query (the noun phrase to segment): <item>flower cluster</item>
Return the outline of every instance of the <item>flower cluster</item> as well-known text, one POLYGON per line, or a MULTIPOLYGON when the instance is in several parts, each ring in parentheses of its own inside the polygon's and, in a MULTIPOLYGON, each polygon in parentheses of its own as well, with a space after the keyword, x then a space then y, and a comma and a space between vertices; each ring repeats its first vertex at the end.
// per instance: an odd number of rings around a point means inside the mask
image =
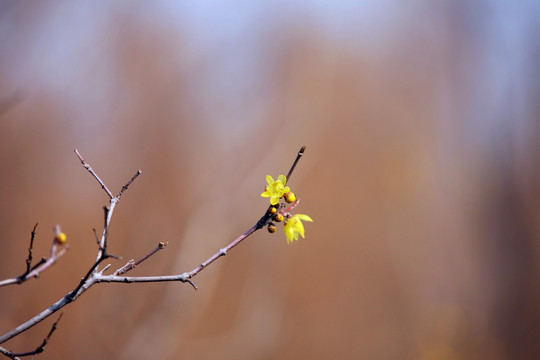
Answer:
MULTIPOLYGON (((263 197, 269 197, 271 206, 268 211, 271 216, 273 221, 278 222, 284 222, 283 229, 287 239, 288 244, 298 239, 300 234, 304 238, 305 231, 302 220, 311 222, 313 221, 308 215, 302 214, 291 215, 290 211, 299 204, 299 198, 297 201, 295 195, 286 184, 287 178, 283 175, 279 175, 276 181, 272 176, 268 175, 266 177, 268 185, 265 186, 265 191, 260 195, 263 197), (285 202, 292 204, 285 210, 286 204, 280 204, 280 198, 284 198, 285 202)), ((270 222, 267 227, 268 231, 272 233, 276 232, 276 225, 272 222, 270 222)))

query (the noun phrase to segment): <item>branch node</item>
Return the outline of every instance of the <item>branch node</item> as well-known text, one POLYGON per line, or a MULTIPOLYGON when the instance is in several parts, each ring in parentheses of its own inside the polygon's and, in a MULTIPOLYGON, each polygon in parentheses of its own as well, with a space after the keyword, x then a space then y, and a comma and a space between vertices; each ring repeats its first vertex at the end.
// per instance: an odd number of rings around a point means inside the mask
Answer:
POLYGON ((198 288, 194 283, 194 282, 190 280, 190 279, 192 275, 189 273, 186 272, 182 274, 180 278, 180 281, 184 283, 188 283, 196 290, 198 290, 198 288))
POLYGON ((106 270, 110 268, 111 264, 107 264, 103 269, 98 272, 99 275, 102 275, 106 270))
POLYGON ((30 270, 30 272, 34 270, 41 265, 47 261, 48 260, 44 257, 42 257, 30 270))

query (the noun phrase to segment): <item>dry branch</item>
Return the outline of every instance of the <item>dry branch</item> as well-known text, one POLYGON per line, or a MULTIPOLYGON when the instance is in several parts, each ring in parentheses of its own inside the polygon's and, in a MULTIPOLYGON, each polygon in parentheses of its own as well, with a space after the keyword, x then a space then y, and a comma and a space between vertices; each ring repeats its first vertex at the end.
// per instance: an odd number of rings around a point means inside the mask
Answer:
POLYGON ((0 281, 0 287, 15 284, 21 284, 32 278, 37 278, 44 271, 56 263, 56 261, 66 253, 70 246, 61 246, 55 239, 52 243, 49 258, 41 258, 36 264, 32 265, 33 255, 33 246, 38 223, 36 223, 31 233, 31 238, 28 250, 28 256, 26 260, 26 269, 24 273, 18 276, 0 281))
MULTIPOLYGON (((126 264, 114 271, 112 275, 102 274, 109 269, 110 264, 100 270, 99 266, 105 260, 112 257, 117 258, 107 252, 108 229, 115 207, 118 203, 123 193, 141 173, 139 169, 135 174, 121 189, 117 195, 113 197, 112 193, 101 179, 84 159, 76 148, 75 153, 83 165, 98 182, 110 199, 109 206, 105 208, 105 220, 101 238, 98 238, 97 233, 94 229, 98 246, 98 251, 96 260, 76 287, 59 300, 37 315, 8 332, 0 337, 0 345, 39 323, 75 300, 96 283, 109 283, 113 282, 124 283, 159 282, 177 281, 188 283, 196 290, 197 286, 190 280, 196 275, 219 258, 223 256, 253 233, 269 224, 273 217, 269 206, 261 218, 250 228, 226 246, 218 251, 191 271, 176 275, 128 277, 123 275, 165 247, 166 243, 159 243, 157 247, 137 261, 131 260, 126 264)), ((305 150, 305 146, 299 150, 296 158, 287 175, 288 181, 296 165, 305 150)), ((31 353, 16 354, 0 347, 0 353, 13 358, 31 353)), ((57 324, 57 320, 41 347, 41 352, 48 341, 57 324)), ((31 269, 27 276, 33 274, 31 269)), ((63 249, 57 257, 61 256, 63 249)), ((29 257, 31 262, 31 249, 29 257)))
POLYGON ((57 329, 57 325, 62 317, 64 313, 61 313, 57 320, 53 324, 48 334, 37 348, 31 351, 26 352, 22 353, 15 353, 8 350, 0 346, 0 353, 12 359, 16 360, 26 356, 33 356, 39 354, 43 352, 45 347, 49 342, 52 335, 55 331, 57 329))

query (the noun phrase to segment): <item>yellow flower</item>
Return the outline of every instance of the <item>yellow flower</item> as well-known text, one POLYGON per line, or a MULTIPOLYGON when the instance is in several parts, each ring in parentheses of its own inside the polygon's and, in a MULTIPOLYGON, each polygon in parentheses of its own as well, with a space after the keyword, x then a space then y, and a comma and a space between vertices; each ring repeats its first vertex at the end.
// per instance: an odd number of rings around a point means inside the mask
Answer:
POLYGON ((287 238, 287 243, 291 243, 294 240, 298 240, 299 234, 304 238, 304 227, 301 220, 308 221, 312 222, 313 220, 307 215, 301 214, 297 214, 288 219, 284 226, 284 232, 287 238))
POLYGON ((263 197, 270 197, 270 205, 276 205, 284 194, 290 192, 290 187, 285 186, 286 182, 286 177, 283 175, 279 175, 277 180, 275 182, 272 176, 268 175, 267 174, 266 179, 268 183, 265 187, 265 191, 260 195, 263 197))

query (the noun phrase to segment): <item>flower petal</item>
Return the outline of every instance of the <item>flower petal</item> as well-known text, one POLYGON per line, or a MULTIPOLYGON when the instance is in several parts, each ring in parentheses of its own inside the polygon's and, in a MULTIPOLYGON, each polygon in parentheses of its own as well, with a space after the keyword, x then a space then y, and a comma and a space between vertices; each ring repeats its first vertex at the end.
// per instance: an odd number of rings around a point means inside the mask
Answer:
POLYGON ((277 181, 282 183, 284 186, 286 183, 286 177, 283 175, 279 175, 277 181))
POLYGON ((288 222, 284 225, 283 229, 285 234, 287 238, 287 243, 293 242, 292 241, 294 237, 294 232, 292 227, 290 223, 288 222))
POLYGON ((295 229, 297 233, 296 235, 296 239, 298 238, 298 234, 299 234, 303 237, 301 238, 305 238, 304 233, 305 235, 304 227, 301 221, 298 221, 298 222, 295 229))
POLYGON ((308 215, 302 214, 298 214, 294 216, 301 220, 313 222, 313 221, 308 215))
POLYGON ((267 175, 266 178, 266 179, 268 183, 268 185, 272 185, 274 182, 274 180, 272 176, 271 175, 267 175))

